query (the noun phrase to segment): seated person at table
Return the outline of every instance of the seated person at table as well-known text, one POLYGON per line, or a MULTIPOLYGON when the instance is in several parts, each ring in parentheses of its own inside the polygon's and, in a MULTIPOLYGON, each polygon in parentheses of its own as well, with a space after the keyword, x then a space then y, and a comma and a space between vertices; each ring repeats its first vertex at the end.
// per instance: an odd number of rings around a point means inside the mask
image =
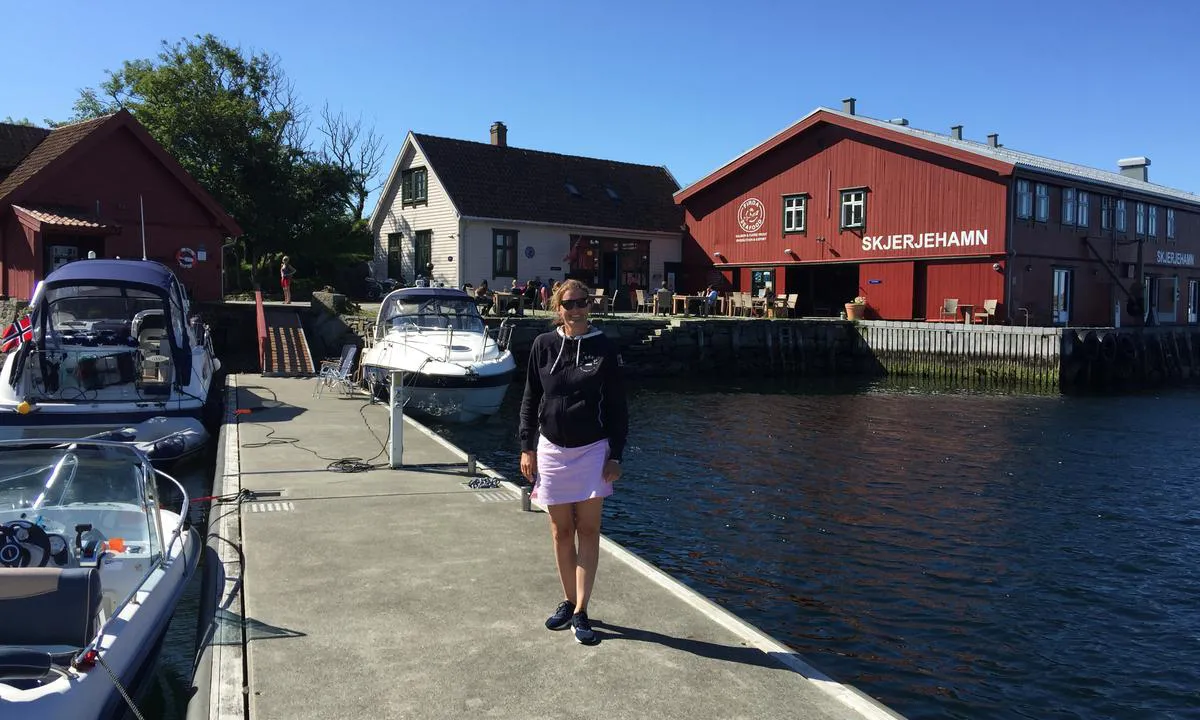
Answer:
POLYGON ((485 315, 489 314, 493 306, 494 300, 488 286, 487 280, 481 280, 480 286, 474 290, 474 300, 478 308, 481 315, 485 315))
POLYGON ((664 315, 673 313, 673 294, 667 285, 665 280, 662 287, 655 293, 656 303, 655 311, 664 315))

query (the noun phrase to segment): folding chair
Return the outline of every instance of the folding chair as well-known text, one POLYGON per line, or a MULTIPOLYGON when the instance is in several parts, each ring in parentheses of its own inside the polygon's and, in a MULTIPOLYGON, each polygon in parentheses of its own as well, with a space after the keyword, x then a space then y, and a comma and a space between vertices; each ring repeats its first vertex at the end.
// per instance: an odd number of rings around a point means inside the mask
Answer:
POLYGON ((318 373, 316 386, 313 392, 314 397, 320 398, 325 388, 337 388, 346 395, 352 395, 356 391, 353 378, 354 364, 358 349, 355 344, 345 344, 342 349, 340 358, 336 361, 326 360, 322 362, 318 373))

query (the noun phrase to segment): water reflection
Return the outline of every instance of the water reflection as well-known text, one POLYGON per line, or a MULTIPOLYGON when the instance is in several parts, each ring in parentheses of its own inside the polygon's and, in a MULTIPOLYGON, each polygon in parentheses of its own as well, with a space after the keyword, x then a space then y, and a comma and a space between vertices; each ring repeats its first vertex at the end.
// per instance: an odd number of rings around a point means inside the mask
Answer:
MULTIPOLYGON (((739 383, 723 387, 675 385, 640 389, 631 400, 632 430, 620 493, 606 505, 605 532, 661 567, 786 642, 834 677, 853 683, 913 718, 1099 718, 1183 717, 1200 707, 1194 688, 1200 672, 1197 559, 1200 521, 1200 457, 1193 449, 1195 394, 1114 398, 1070 398, 913 391, 909 388, 837 383, 739 383)), ((500 471, 516 476, 516 407, 520 393, 512 392, 503 413, 480 427, 443 430, 500 471)))

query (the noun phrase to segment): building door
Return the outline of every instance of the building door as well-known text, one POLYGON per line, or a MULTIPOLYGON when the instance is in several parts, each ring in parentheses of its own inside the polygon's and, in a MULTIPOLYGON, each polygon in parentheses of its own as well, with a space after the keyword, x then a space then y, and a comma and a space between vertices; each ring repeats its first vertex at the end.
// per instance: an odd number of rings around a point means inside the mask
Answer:
POLYGON ((1200 280, 1190 279, 1188 282, 1188 313, 1187 322, 1190 324, 1196 324, 1200 318, 1198 315, 1198 308, 1200 308, 1200 280))
POLYGON ((758 297, 762 295, 768 287, 774 288, 774 269, 761 270, 757 269, 751 272, 751 292, 754 297, 758 297))
POLYGON ((1053 279, 1052 322, 1057 325, 1068 325, 1071 317, 1073 284, 1072 279, 1073 271, 1068 268, 1055 268, 1053 279))
POLYGON ((414 277, 425 276, 430 279, 432 284, 433 275, 430 269, 432 265, 432 230, 421 230, 414 233, 414 277))

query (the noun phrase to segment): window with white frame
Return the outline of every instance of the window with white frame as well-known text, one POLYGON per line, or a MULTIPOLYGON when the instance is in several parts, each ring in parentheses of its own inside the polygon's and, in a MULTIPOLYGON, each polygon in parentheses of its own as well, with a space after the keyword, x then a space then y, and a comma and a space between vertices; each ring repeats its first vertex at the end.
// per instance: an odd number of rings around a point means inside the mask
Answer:
POLYGON ((1076 224, 1080 227, 1089 227, 1089 194, 1085 191, 1078 191, 1077 202, 1077 213, 1076 224))
POLYGON ((1146 206, 1142 203, 1136 203, 1135 208, 1135 234, 1140 236, 1145 234, 1146 226, 1146 206))
POLYGON ((1048 185, 1041 183, 1035 184, 1036 202, 1036 209, 1035 220, 1046 223, 1049 219, 1049 208, 1050 204, 1049 189, 1048 185))
POLYGON ((807 195, 803 194, 789 195, 783 197, 783 227, 784 233, 801 233, 806 231, 807 201, 807 195))
POLYGON ((1166 236, 1168 240, 1175 240, 1175 210, 1171 208, 1166 208, 1166 236))
POLYGON ((1115 226, 1117 231, 1122 233, 1127 232, 1127 225, 1126 202, 1124 199, 1117 199, 1115 203, 1115 226))
POLYGON ((1033 197, 1031 185, 1028 180, 1017 180, 1016 186, 1017 204, 1016 214, 1019 219, 1028 219, 1032 217, 1033 207, 1033 197))
POLYGON ((1101 230, 1109 230, 1112 226, 1112 219, 1111 215, 1113 208, 1112 198, 1108 196, 1101 196, 1101 230))
POLYGON ((1157 238, 1157 206, 1149 204, 1148 210, 1147 235, 1152 238, 1157 238))
POLYGON ((841 228, 860 228, 865 226, 865 207, 866 189, 861 189, 841 190, 841 228))
POLYGON ((1062 188, 1062 224, 1071 225, 1075 223, 1076 209, 1076 191, 1072 188, 1062 188))

